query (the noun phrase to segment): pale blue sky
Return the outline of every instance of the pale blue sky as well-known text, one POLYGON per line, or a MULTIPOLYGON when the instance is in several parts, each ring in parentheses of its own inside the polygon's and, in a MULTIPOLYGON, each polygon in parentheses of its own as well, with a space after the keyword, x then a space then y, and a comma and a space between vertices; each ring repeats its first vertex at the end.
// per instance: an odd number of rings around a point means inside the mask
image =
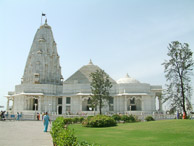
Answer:
POLYGON ((0 105, 6 105, 6 98, 4 96, 9 91, 13 91, 15 85, 20 84, 20 80, 22 76, 29 51, 35 34, 40 25, 41 15, 42 12, 46 13, 49 24, 52 28, 58 51, 60 58, 60 63, 62 67, 62 73, 65 80, 81 67, 89 62, 89 59, 92 59, 93 63, 105 70, 113 79, 117 80, 122 77, 127 73, 141 82, 164 86, 165 82, 162 63, 167 57, 167 46, 172 41, 177 40, 183 43, 185 42, 190 44, 190 48, 194 51, 194 0, 67 0, 31 0, 26 1, 18 0, 0 0, 0 105))

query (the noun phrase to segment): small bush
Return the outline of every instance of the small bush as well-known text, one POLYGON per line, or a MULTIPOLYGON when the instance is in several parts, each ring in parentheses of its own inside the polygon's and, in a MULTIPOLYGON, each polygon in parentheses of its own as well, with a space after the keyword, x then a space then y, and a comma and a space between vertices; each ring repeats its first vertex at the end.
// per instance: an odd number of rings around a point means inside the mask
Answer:
POLYGON ((80 117, 79 120, 80 123, 82 123, 84 119, 83 117, 80 117))
POLYGON ((184 118, 187 119, 191 119, 191 117, 192 116, 188 115, 184 118))
POLYGON ((84 121, 83 119, 82 126, 88 127, 90 127, 86 125, 89 125, 89 121, 90 120, 86 119, 84 121))
POLYGON ((88 116, 87 119, 89 120, 95 116, 88 116))
POLYGON ((80 141, 82 142, 78 142, 77 146, 100 146, 102 145, 95 144, 91 144, 86 141, 80 141))
POLYGON ((72 118, 64 118, 64 124, 72 124, 73 121, 72 118))
POLYGON ((129 119, 130 118, 126 115, 122 115, 121 118, 122 121, 127 122, 129 119))
POLYGON ((78 123, 79 122, 79 118, 77 117, 73 118, 72 119, 73 124, 74 123, 78 123))
POLYGON ((136 122, 135 116, 131 115, 129 115, 129 123, 134 122, 136 122))
POLYGON ((144 119, 147 121, 155 121, 155 120, 152 116, 148 116, 144 119))
POLYGON ((116 121, 120 121, 121 120, 121 116, 117 114, 113 115, 112 118, 116 121))
POLYGON ((128 115, 123 115, 121 118, 121 120, 127 123, 129 123, 136 122, 135 117, 132 115, 126 116, 128 115))
POLYGON ((103 115, 99 115, 95 116, 89 119, 88 118, 83 121, 82 124, 83 126, 88 127, 107 127, 116 126, 117 124, 115 120, 111 117, 103 115))
POLYGON ((77 137, 74 136, 74 132, 72 130, 66 129, 61 129, 58 133, 54 140, 52 141, 58 146, 77 146, 77 137))
POLYGON ((135 115, 133 115, 135 119, 135 122, 141 122, 141 120, 137 118, 139 117, 135 115))
POLYGON ((52 136, 53 140, 53 143, 58 146, 63 146, 67 145, 76 146, 77 142, 77 139, 74 135, 73 131, 68 129, 64 129, 64 125, 68 123, 70 121, 69 118, 64 119, 63 117, 58 117, 52 124, 51 132, 50 132, 52 136))

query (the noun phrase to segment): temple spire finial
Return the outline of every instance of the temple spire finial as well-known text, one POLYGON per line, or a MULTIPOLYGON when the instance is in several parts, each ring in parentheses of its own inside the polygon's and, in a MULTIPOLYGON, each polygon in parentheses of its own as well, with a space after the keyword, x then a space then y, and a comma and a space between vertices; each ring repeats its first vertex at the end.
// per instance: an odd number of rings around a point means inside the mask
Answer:
POLYGON ((45 19, 45 25, 47 25, 47 19, 45 19))
POLYGON ((93 65, 93 63, 91 59, 90 60, 88 65, 93 65))
POLYGON ((127 78, 129 78, 128 72, 126 75, 127 78))
POLYGON ((42 13, 41 18, 41 27, 42 25, 42 17, 44 16, 46 19, 45 20, 45 24, 47 24, 47 19, 47 18, 45 13, 42 13))

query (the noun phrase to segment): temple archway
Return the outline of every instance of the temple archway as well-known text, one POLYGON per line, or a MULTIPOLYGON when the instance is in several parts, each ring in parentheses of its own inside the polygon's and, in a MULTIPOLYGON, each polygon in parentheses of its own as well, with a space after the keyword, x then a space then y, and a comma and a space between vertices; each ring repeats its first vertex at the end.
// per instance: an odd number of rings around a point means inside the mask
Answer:
POLYGON ((94 107, 93 109, 91 99, 90 97, 86 97, 82 99, 82 111, 94 111, 94 107))
POLYGON ((127 111, 141 111, 142 109, 142 102, 140 97, 136 97, 135 96, 127 98, 127 111))

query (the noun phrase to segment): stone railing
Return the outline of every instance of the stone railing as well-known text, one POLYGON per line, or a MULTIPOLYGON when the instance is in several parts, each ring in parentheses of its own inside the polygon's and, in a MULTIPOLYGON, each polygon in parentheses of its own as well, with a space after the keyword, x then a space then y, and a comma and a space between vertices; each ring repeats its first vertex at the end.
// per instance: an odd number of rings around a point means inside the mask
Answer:
MULTIPOLYGON (((176 115, 162 114, 154 114, 148 113, 138 114, 138 115, 130 113, 133 115, 136 115, 137 116, 139 120, 144 121, 147 116, 151 116, 156 120, 160 120, 175 119, 176 117, 176 115)), ((37 120, 37 115, 33 114, 21 114, 19 115, 19 119, 17 118, 18 116, 17 114, 13 115, 15 114, 9 114, 7 115, 6 113, 5 118, 8 120, 30 120, 28 121, 33 120, 37 120)), ((70 118, 79 117, 84 117, 84 118, 88 116, 92 116, 91 114, 75 115, 62 115, 50 114, 49 116, 51 120, 52 121, 53 121, 58 117, 70 118)), ((38 120, 42 120, 42 116, 40 113, 40 119, 38 120)), ((113 114, 106 114, 111 116, 113 114)), ((126 114, 129 115, 131 114, 126 114)))

